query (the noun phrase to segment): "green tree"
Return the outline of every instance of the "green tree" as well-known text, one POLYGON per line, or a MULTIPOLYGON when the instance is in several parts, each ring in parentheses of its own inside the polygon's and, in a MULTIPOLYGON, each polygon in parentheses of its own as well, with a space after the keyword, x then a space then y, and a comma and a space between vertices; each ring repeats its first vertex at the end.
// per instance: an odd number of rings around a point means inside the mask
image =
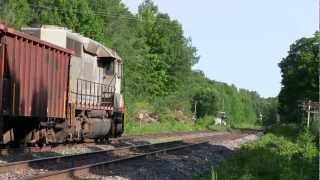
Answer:
POLYGON ((28 24, 31 20, 32 16, 32 12, 27 0, 0 0, 0 23, 4 23, 11 27, 15 28, 19 28, 28 24))
POLYGON ((138 14, 132 14, 120 0, 96 0, 92 1, 82 0, 0 0, 0 21, 18 29, 24 26, 56 25, 65 27, 97 41, 116 50, 124 60, 124 83, 125 95, 128 108, 137 101, 146 101, 152 104, 161 104, 156 107, 166 107, 157 110, 168 109, 172 111, 177 110, 182 110, 189 114, 192 110, 191 105, 198 100, 199 117, 206 115, 215 116, 216 112, 224 110, 232 124, 251 123, 256 123, 259 112, 270 112, 272 105, 256 93, 245 90, 239 90, 234 86, 208 79, 201 71, 192 71, 192 66, 199 61, 197 50, 192 44, 191 38, 185 37, 181 24, 176 20, 171 19, 168 14, 161 13, 156 5, 150 0, 145 0, 139 7, 138 14))
POLYGON ((206 115, 216 115, 218 111, 218 101, 219 101, 217 93, 213 88, 207 87, 205 87, 196 92, 193 98, 193 104, 196 104, 197 108, 196 115, 200 118, 205 116, 206 115))
POLYGON ((82 34, 86 36, 94 39, 98 41, 103 42, 104 38, 104 34, 103 21, 95 14, 93 9, 91 9, 88 1, 84 0, 71 1, 65 0, 29 0, 29 4, 33 9, 34 15, 30 24, 33 25, 45 25, 43 24, 56 25, 66 27, 74 31, 82 34))
POLYGON ((314 37, 308 38, 301 38, 291 45, 288 56, 279 63, 279 67, 281 68, 282 78, 282 87, 279 96, 279 111, 281 116, 281 120, 289 122, 300 122, 302 113, 299 106, 302 101, 310 100, 313 101, 318 101, 319 97, 319 90, 318 67, 320 62, 319 57, 320 33, 315 33, 314 37))

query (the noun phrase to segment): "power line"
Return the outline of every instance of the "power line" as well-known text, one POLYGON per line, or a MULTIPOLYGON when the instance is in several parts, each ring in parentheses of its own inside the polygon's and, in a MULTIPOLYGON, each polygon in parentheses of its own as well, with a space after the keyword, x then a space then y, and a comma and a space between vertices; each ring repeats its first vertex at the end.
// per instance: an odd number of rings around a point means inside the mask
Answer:
MULTIPOLYGON (((43 6, 35 4, 29 4, 30 7, 37 8, 45 9, 55 11, 66 12, 70 12, 68 11, 74 12, 80 14, 85 14, 85 12, 81 11, 80 11, 77 9, 68 9, 70 10, 62 9, 57 7, 53 7, 43 6)), ((116 14, 112 13, 92 11, 92 15, 93 14, 98 16, 109 17, 124 18, 130 20, 137 20, 136 18, 127 16, 127 15, 120 14, 116 14)), ((90 12, 86 13, 89 14, 89 13, 90 12)))
MULTIPOLYGON (((131 21, 141 21, 144 20, 140 18, 135 16, 131 16, 123 14, 119 14, 108 12, 96 11, 92 11, 91 13, 97 16, 103 17, 120 18, 117 20, 121 19, 125 19, 131 21)), ((34 9, 37 8, 50 10, 54 11, 58 11, 63 13, 71 11, 79 14, 84 14, 84 12, 77 9, 62 9, 58 7, 52 7, 54 6, 48 7, 50 6, 44 6, 37 4, 27 4, 34 9)), ((156 19, 170 20, 172 19, 167 19, 162 17, 156 16, 156 19)), ((87 14, 90 14, 88 11, 87 14)), ((170 22, 165 22, 168 23, 170 22)))

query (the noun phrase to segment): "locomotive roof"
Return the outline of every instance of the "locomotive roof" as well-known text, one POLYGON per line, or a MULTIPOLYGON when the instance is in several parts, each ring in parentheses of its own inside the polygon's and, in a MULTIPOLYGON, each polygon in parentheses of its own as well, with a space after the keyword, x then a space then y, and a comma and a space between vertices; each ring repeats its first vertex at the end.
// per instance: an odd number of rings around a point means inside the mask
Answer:
POLYGON ((78 33, 73 32, 70 30, 64 27, 62 27, 51 25, 44 25, 40 27, 42 28, 37 28, 27 27, 22 29, 27 30, 37 30, 46 29, 50 30, 63 31, 66 33, 66 37, 81 42, 83 46, 84 51, 95 56, 100 57, 112 58, 119 61, 122 61, 122 58, 118 55, 116 51, 107 47, 106 47, 100 43, 92 39, 85 37, 82 35, 78 33))
POLYGON ((85 51, 92 54, 96 55, 98 57, 110 57, 115 59, 121 61, 121 57, 113 50, 104 46, 101 44, 91 39, 87 38, 87 42, 84 42, 83 45, 85 51))

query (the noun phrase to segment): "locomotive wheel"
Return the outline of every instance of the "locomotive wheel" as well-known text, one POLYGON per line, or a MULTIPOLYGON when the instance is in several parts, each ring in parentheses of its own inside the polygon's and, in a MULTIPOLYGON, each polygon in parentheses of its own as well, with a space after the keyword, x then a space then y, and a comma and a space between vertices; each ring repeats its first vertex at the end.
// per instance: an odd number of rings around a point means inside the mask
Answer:
POLYGON ((47 143, 47 137, 46 130, 45 129, 41 129, 39 133, 39 138, 37 142, 37 145, 40 147, 44 147, 47 143))
POLYGON ((117 135, 121 136, 119 135, 121 135, 123 131, 123 127, 122 123, 118 123, 116 126, 117 135))
POLYGON ((38 147, 42 148, 42 147, 46 146, 46 139, 47 138, 43 137, 41 138, 37 141, 37 143, 38 147))
POLYGON ((109 144, 109 142, 110 142, 108 137, 103 137, 105 138, 95 138, 94 141, 96 144, 109 144))
POLYGON ((109 144, 110 142, 108 137, 103 137, 105 138, 102 138, 104 144, 109 144))

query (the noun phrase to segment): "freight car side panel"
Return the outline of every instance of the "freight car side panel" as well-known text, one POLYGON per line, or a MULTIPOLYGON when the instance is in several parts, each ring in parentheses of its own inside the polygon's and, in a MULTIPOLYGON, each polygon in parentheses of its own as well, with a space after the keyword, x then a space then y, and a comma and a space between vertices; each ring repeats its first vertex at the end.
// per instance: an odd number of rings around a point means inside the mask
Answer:
POLYGON ((68 92, 68 82, 69 66, 71 55, 71 51, 66 50, 33 37, 22 33, 16 32, 15 30, 6 28, 0 25, 0 32, 6 34, 2 37, 5 44, 5 51, 0 60, 3 59, 4 64, 4 75, 0 77, 0 84, 2 79, 4 81, 3 90, 5 91, 3 96, 6 96, 6 101, 2 101, 4 106, 1 110, 3 115, 16 116, 30 116, 43 118, 47 117, 64 118, 65 114, 66 97, 65 92, 68 92))
MULTIPOLYGON (((3 78, 2 79, 1 77, 3 77, 4 72, 4 57, 5 49, 5 45, 3 41, 3 38, 2 37, 4 36, 2 32, 0 30, 0 110, 2 109, 2 104, 1 102, 3 102, 3 78)), ((3 123, 1 119, 0 118, 1 123, 0 121, 0 136, 1 134, 3 123)))

